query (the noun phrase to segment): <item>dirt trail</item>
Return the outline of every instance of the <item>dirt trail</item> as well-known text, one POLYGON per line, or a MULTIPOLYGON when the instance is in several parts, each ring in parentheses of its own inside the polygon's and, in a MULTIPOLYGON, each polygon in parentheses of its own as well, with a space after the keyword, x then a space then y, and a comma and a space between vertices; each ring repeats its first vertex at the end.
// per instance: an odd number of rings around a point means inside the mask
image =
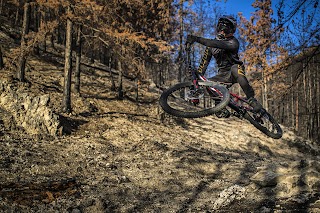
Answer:
POLYGON ((137 107, 128 101, 108 101, 104 106, 112 106, 112 109, 105 107, 87 117, 76 115, 72 118, 82 123, 71 135, 47 141, 38 139, 24 138, 8 134, 1 136, 0 148, 1 152, 0 177, 1 188, 0 211, 41 212, 136 212, 213 212, 220 211, 233 212, 263 211, 268 212, 276 211, 280 212, 284 209, 303 209, 313 213, 319 210, 319 156, 315 155, 316 148, 311 148, 309 142, 300 139, 286 129, 282 139, 274 140, 266 137, 247 122, 236 119, 217 119, 213 116, 201 119, 183 119, 167 118, 162 124, 154 112, 158 109, 154 105, 137 107))
MULTIPOLYGON (((158 212, 320 212, 319 148, 316 144, 298 137, 286 128, 282 139, 276 140, 266 137, 246 121, 235 118, 225 119, 218 119, 214 116, 198 119, 180 119, 168 116, 163 120, 159 120, 158 103, 159 93, 151 92, 143 84, 140 90, 139 104, 131 101, 134 97, 133 82, 125 81, 126 99, 121 101, 116 99, 116 93, 109 90, 111 86, 109 73, 98 70, 92 70, 83 65, 81 96, 72 96, 73 113, 69 115, 62 114, 69 123, 71 134, 53 139, 26 135, 23 130, 16 129, 10 130, 0 122, 0 212, 158 212)), ((59 113, 62 94, 61 80, 63 76, 59 57, 44 54, 41 59, 31 57, 28 63, 30 69, 26 77, 31 83, 24 86, 11 79, 12 84, 31 94, 50 94, 50 107, 59 113)), ((10 113, 1 111, 1 120, 10 119, 10 113)), ((1 78, 7 77, 14 74, 8 71, 2 71, 1 78)))

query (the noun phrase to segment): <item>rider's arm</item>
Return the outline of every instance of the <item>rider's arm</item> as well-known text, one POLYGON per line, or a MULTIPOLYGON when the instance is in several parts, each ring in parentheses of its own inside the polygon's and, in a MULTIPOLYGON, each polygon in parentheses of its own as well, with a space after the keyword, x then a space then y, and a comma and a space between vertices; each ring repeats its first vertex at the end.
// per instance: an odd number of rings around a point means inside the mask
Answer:
POLYGON ((231 50, 237 50, 239 47, 239 42, 235 39, 225 40, 209 39, 200 37, 196 37, 195 40, 197 42, 208 47, 218 48, 220 49, 231 50))

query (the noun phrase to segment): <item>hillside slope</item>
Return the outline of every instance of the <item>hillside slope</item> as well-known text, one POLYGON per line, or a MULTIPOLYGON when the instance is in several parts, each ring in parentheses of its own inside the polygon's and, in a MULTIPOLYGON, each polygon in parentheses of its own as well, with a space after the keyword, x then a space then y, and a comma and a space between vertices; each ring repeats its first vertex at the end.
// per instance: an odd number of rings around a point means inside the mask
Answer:
MULTIPOLYGON (((180 119, 168 116, 160 118, 161 111, 157 103, 159 92, 154 92, 146 85, 141 86, 139 104, 131 101, 135 97, 134 82, 125 80, 126 100, 116 100, 116 93, 111 91, 110 77, 109 73, 83 65, 81 96, 72 95, 73 114, 60 113, 62 96, 63 60, 59 52, 52 51, 48 53, 42 53, 40 58, 29 56, 27 78, 30 83, 20 83, 15 80, 13 72, 6 69, 1 71, 0 78, 17 91, 34 96, 49 94, 50 98, 49 107, 67 123, 70 133, 56 138, 26 134, 26 130, 15 125, 13 113, 0 106, 1 121, 0 148, 0 212, 7 212, 283 212, 320 212, 320 178, 319 148, 316 144, 298 137, 292 132, 284 127, 283 139, 277 140, 266 137, 246 121, 235 118, 225 119, 218 119, 214 116, 198 119, 180 119)), ((5 63, 10 59, 9 48, 5 48, 5 63)), ((2 41, 11 41, 2 33, 2 41)))

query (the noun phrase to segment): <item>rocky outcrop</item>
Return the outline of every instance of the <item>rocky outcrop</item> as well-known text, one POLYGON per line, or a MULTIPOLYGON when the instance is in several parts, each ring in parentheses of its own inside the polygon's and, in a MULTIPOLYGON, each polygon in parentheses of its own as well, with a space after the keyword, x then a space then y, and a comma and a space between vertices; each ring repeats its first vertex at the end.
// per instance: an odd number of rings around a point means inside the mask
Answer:
POLYGON ((16 88, 12 84, 8 84, 7 82, 0 81, 0 107, 6 111, 11 113, 14 120, 15 125, 18 127, 22 127, 28 134, 35 135, 47 135, 54 136, 58 135, 61 130, 59 119, 59 115, 55 114, 49 107, 50 97, 48 94, 39 96, 32 96, 26 93, 17 92, 16 88))
POLYGON ((224 206, 226 206, 230 204, 236 200, 240 200, 246 197, 245 196, 246 191, 245 187, 244 187, 237 185, 233 185, 219 193, 219 195, 218 199, 216 199, 213 205, 213 210, 217 210, 224 206))
POLYGON ((320 187, 320 179, 319 181, 320 173, 320 165, 318 161, 311 160, 302 160, 298 161, 294 161, 290 163, 275 164, 257 168, 258 172, 249 179, 260 188, 271 187, 274 192, 278 197, 283 199, 294 198, 303 196, 310 197, 315 196, 311 193, 317 193, 317 191, 320 187))

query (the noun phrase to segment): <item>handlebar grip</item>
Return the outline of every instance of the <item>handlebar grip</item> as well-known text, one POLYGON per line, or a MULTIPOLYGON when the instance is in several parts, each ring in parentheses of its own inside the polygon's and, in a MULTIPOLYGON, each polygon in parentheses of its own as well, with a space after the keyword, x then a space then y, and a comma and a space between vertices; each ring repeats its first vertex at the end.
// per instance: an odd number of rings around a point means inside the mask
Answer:
POLYGON ((187 51, 191 50, 191 43, 187 42, 186 42, 185 46, 187 47, 185 48, 187 51))

